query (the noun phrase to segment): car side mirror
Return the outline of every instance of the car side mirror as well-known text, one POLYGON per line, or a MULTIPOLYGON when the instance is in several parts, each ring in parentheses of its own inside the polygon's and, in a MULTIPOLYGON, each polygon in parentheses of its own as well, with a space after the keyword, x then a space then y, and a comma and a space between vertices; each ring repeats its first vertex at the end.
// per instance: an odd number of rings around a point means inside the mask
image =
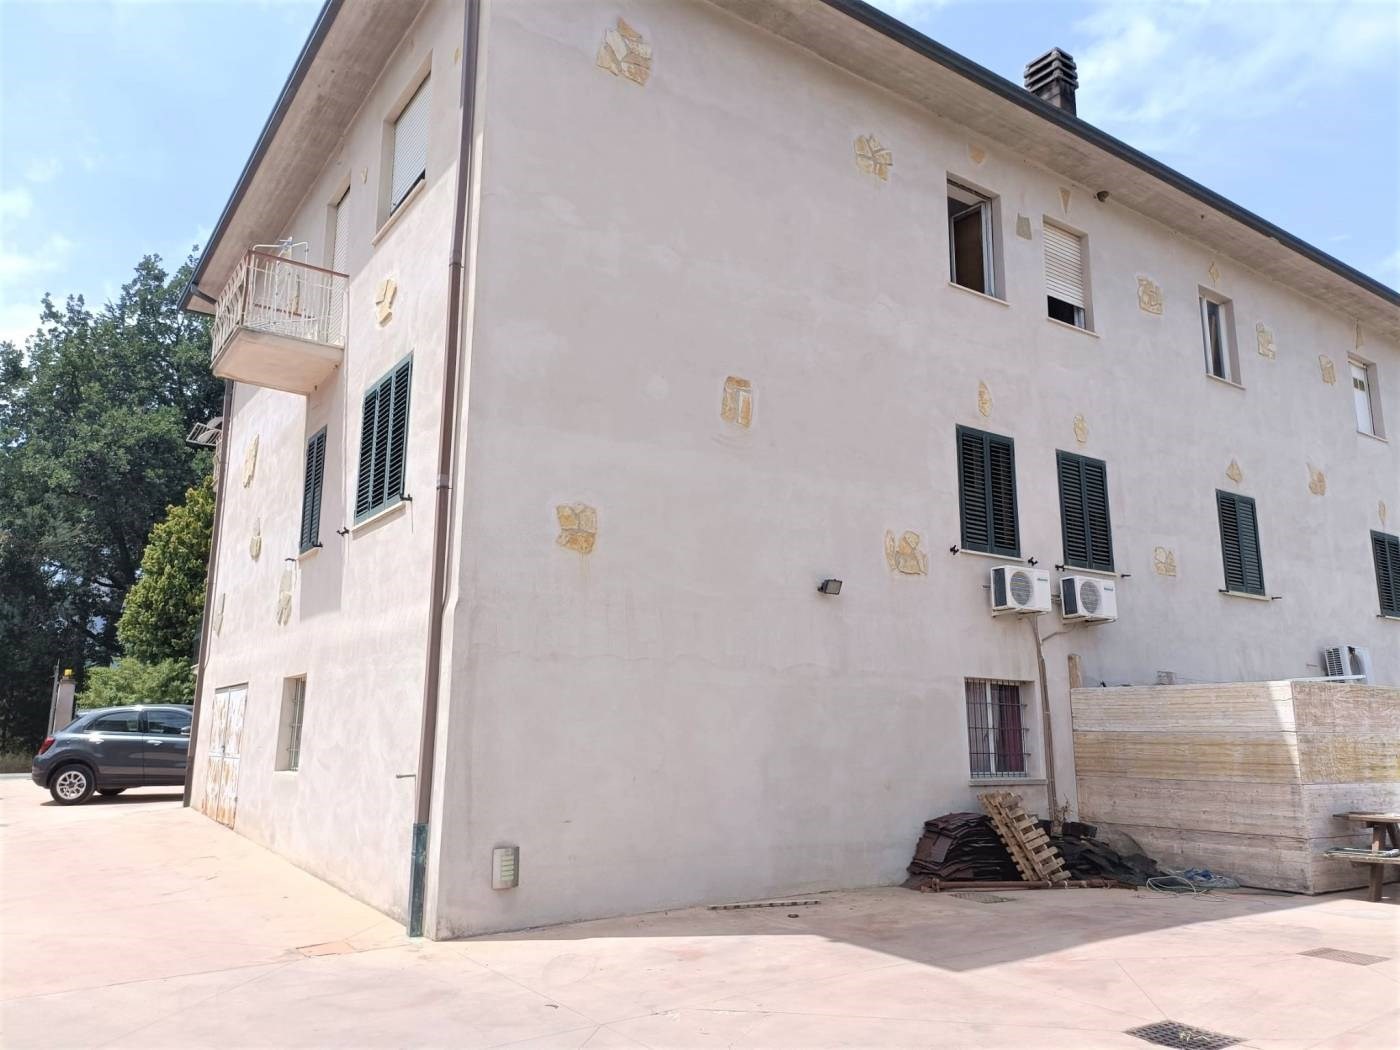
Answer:
POLYGON ((180 734, 183 736, 189 736, 191 731, 191 727, 187 725, 180 728, 180 734))

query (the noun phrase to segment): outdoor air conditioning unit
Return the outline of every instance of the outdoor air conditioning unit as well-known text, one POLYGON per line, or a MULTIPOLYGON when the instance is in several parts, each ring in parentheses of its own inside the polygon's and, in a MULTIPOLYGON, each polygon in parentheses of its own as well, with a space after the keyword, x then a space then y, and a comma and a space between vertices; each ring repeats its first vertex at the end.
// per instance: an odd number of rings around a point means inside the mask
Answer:
POLYGON ((1371 671, 1369 649, 1350 645, 1339 645, 1323 649, 1322 654, 1322 667, 1324 676, 1331 678, 1345 678, 1358 679, 1362 685, 1368 682, 1371 671))
POLYGON ((1067 575, 1060 578, 1061 616, 1067 621, 1102 622, 1117 620, 1116 585, 1115 580, 1086 576, 1067 575))
POLYGON ((1048 571, 1019 565, 1003 565, 994 567, 990 574, 991 603, 994 614, 1013 612, 1018 613, 1041 613, 1051 611, 1051 589, 1048 571))

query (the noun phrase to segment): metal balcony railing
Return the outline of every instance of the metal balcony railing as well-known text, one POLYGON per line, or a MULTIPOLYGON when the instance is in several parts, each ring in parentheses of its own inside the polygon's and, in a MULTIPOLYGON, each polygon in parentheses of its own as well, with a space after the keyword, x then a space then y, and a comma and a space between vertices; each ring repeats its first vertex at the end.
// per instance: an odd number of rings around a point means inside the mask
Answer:
POLYGON ((213 356, 217 357, 241 329, 344 348, 345 335, 347 275, 253 249, 245 254, 219 296, 211 336, 213 356))

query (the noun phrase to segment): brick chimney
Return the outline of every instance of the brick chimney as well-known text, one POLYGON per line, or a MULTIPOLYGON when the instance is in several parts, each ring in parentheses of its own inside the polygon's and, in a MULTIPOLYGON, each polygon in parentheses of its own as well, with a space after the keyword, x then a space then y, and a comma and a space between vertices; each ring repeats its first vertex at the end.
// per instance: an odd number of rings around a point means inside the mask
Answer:
POLYGON ((1026 65, 1024 75, 1024 84, 1027 90, 1072 115, 1076 115, 1075 93, 1078 85, 1076 65, 1072 56, 1058 48, 1054 48, 1026 65))

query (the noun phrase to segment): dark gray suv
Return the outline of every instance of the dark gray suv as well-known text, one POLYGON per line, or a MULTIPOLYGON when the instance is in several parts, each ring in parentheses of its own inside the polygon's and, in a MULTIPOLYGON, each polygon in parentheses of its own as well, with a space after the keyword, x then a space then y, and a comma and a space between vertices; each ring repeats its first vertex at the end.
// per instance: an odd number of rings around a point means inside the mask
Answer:
POLYGON ((95 791, 105 796, 117 795, 129 787, 183 784, 185 779, 192 708, 184 705, 133 705, 88 711, 44 741, 32 764, 32 778, 37 785, 47 788, 58 805, 83 804, 95 791))

